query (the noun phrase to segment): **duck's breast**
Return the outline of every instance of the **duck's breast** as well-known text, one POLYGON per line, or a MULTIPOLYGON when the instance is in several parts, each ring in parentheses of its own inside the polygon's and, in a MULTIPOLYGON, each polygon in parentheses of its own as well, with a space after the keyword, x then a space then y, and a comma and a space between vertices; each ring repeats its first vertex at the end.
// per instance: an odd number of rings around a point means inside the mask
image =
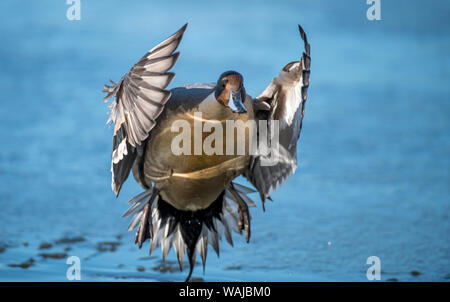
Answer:
POLYGON ((194 210, 200 208, 205 208, 212 203, 229 183, 233 179, 242 173, 248 165, 249 157, 248 141, 253 134, 253 130, 245 129, 244 146, 244 154, 237 154, 238 142, 238 130, 229 128, 234 132, 233 139, 228 141, 228 151, 233 150, 227 154, 227 135, 231 135, 231 131, 227 131, 227 121, 234 123, 238 127, 253 119, 253 112, 251 106, 252 99, 248 96, 243 104, 248 108, 248 113, 242 114, 232 113, 230 109, 216 102, 213 89, 197 88, 176 88, 159 118, 155 127, 151 132, 147 145, 145 157, 144 170, 146 181, 152 181, 161 191, 163 198, 177 208, 187 210, 194 210))

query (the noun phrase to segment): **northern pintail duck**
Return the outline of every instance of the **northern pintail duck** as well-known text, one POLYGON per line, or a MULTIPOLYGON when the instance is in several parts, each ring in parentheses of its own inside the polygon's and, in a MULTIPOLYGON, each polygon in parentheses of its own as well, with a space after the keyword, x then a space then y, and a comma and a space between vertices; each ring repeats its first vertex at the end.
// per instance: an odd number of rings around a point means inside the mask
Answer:
POLYGON ((250 239, 250 216, 248 208, 256 205, 247 194, 258 191, 264 208, 264 202, 276 188, 295 172, 297 165, 296 149, 302 126, 310 72, 310 47, 303 29, 298 26, 305 49, 299 61, 288 63, 259 96, 254 99, 246 93, 243 76, 234 70, 222 73, 215 84, 195 84, 166 90, 175 73, 168 72, 175 64, 180 54, 176 51, 188 24, 154 47, 142 58, 116 83, 104 86, 105 102, 114 96, 115 100, 110 105, 110 122, 114 123, 111 171, 112 175, 112 189, 117 196, 130 171, 138 183, 145 191, 130 200, 131 206, 123 216, 133 215, 129 230, 136 228, 135 242, 141 248, 146 239, 150 239, 150 254, 160 244, 164 260, 173 245, 181 269, 186 252, 190 263, 189 280, 195 263, 196 251, 201 255, 204 267, 209 243, 219 256, 219 241, 223 234, 229 243, 233 245, 231 230, 240 233, 245 232, 246 242, 250 239), (248 188, 232 180, 241 175, 245 176, 256 189, 248 188), (265 147, 265 153, 258 150, 252 153, 250 146, 256 137, 260 147, 265 147), (276 161, 269 160, 268 149, 274 150, 276 161), (258 126, 266 123, 266 127, 246 127, 252 121, 258 126), (230 121, 235 122, 228 132, 224 131, 230 121), (238 146, 238 139, 243 139, 244 149, 238 146))

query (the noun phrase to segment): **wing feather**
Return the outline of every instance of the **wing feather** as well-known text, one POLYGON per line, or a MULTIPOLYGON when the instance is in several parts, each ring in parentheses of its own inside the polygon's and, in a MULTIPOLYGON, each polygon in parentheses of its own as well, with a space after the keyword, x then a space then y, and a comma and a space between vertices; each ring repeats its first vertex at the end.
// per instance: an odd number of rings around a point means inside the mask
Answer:
POLYGON ((136 158, 141 160, 141 156, 136 157, 136 148, 142 148, 151 130, 155 125, 155 121, 162 111, 171 94, 166 88, 174 78, 175 74, 167 71, 174 66, 179 56, 179 52, 175 52, 181 40, 187 25, 186 24, 174 34, 148 51, 117 83, 111 81, 112 85, 104 85, 103 91, 107 93, 103 101, 107 101, 114 96, 114 100, 110 106, 110 114, 108 122, 115 123, 115 128, 113 140, 112 173, 112 186, 114 193, 118 194, 130 171, 136 158))
POLYGON ((283 68, 278 76, 272 80, 268 87, 256 98, 254 107, 257 119, 266 120, 270 123, 275 120, 279 121, 279 130, 278 159, 276 163, 272 165, 265 165, 265 156, 261 155, 256 155, 251 158, 249 167, 244 174, 248 180, 252 183, 259 192, 263 203, 266 198, 270 198, 270 193, 275 190, 286 181, 289 176, 294 173, 297 167, 297 142, 301 132, 310 73, 310 46, 307 40, 307 36, 299 24, 299 29, 300 35, 304 43, 305 50, 302 55, 300 61, 290 62, 283 68))

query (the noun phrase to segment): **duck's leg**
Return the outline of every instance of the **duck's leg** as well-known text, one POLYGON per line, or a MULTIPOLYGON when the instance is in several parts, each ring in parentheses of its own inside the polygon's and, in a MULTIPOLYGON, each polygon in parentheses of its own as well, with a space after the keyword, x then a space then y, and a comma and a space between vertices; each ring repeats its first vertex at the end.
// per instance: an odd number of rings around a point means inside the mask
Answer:
POLYGON ((230 190, 235 198, 235 199, 238 204, 238 212, 239 216, 238 225, 240 231, 245 230, 245 237, 247 244, 249 241, 251 233, 250 224, 250 216, 248 206, 246 203, 239 194, 234 187, 233 183, 231 183, 231 190, 230 190))

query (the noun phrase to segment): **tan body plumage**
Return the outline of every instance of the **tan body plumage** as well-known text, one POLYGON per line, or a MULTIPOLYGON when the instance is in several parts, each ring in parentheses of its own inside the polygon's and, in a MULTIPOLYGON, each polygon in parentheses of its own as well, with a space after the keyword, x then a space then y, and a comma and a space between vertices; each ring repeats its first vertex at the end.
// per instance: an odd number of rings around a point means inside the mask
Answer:
MULTIPOLYGON (((248 95, 244 103, 248 111, 242 114, 234 113, 216 101, 212 90, 210 94, 201 104, 186 108, 179 106, 171 106, 171 99, 166 105, 165 110, 161 115, 156 127, 152 131, 148 141, 145 154, 144 173, 147 183, 154 182, 155 186, 159 189, 163 199, 179 210, 195 210, 207 208, 229 184, 233 179, 242 174, 249 164, 250 156, 248 149, 249 135, 254 135, 246 132, 246 155, 226 155, 227 141, 226 121, 242 120, 244 122, 253 118, 252 100, 248 95), (171 131, 171 125, 178 120, 186 120, 194 132, 194 121, 201 123, 209 122, 214 124, 220 123, 223 130, 223 155, 206 155, 202 147, 201 155, 194 155, 194 139, 192 138, 190 155, 174 155, 171 149, 172 140, 180 133, 171 131), (194 117, 198 112, 202 112, 202 120, 194 117)), ((202 131, 202 144, 210 133, 202 131)))

